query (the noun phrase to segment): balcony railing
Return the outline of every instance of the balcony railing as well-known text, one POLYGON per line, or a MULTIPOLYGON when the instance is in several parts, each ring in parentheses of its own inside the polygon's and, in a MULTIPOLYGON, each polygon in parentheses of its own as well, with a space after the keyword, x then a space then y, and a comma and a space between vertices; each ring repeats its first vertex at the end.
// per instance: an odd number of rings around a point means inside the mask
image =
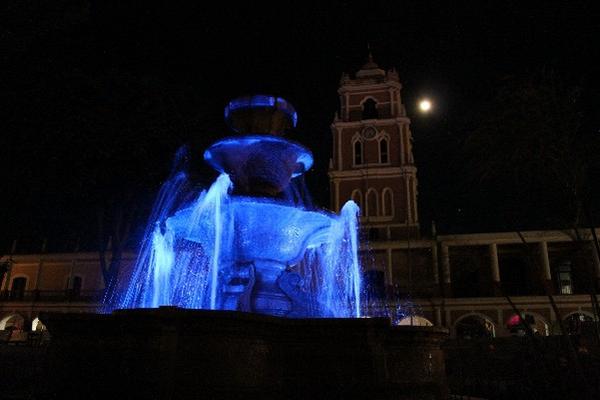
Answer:
POLYGON ((0 292, 0 301, 5 302, 98 302, 102 297, 102 291, 77 291, 68 290, 56 291, 34 290, 32 291, 4 291, 0 292))

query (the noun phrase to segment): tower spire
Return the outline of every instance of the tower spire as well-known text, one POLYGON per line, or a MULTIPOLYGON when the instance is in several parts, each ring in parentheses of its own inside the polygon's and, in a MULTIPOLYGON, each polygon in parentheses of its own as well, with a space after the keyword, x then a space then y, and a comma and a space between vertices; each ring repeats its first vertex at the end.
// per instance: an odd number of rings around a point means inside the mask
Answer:
POLYGON ((378 77, 382 79, 385 75, 385 71, 381 69, 378 65, 374 60, 371 48, 370 43, 367 43, 368 56, 366 61, 359 70, 356 74, 357 78, 367 77, 371 78, 378 77))
POLYGON ((372 70, 379 69, 379 66, 374 61, 370 44, 368 41, 367 46, 368 53, 367 62, 362 66, 361 70, 372 70))

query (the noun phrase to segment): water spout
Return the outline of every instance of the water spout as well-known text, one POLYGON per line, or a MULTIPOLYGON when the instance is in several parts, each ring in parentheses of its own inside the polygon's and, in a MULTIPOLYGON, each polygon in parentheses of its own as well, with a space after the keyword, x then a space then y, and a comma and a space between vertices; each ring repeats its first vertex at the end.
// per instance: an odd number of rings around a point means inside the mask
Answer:
MULTIPOLYGON (((136 262, 131 272, 120 277, 116 297, 106 302, 110 308, 158 307, 164 305, 203 309, 248 311, 288 317, 361 317, 361 271, 358 253, 358 205, 349 200, 338 215, 314 208, 301 175, 312 165, 312 154, 305 147, 282 138, 279 131, 276 136, 265 133, 226 138, 216 143, 205 152, 205 160, 222 173, 208 189, 195 194, 186 190, 187 176, 181 169, 183 156, 179 155, 174 171, 161 188, 136 262), (184 198, 194 198, 191 202, 185 202, 184 198)), ((295 125, 295 113, 289 103, 277 100, 272 102, 244 101, 229 108, 228 117, 234 119, 237 126, 245 126, 239 113, 246 107, 259 107, 260 111, 248 113, 255 119, 272 113, 264 111, 265 107, 277 107, 280 127, 295 125)), ((251 126, 267 127, 257 119, 251 126)))

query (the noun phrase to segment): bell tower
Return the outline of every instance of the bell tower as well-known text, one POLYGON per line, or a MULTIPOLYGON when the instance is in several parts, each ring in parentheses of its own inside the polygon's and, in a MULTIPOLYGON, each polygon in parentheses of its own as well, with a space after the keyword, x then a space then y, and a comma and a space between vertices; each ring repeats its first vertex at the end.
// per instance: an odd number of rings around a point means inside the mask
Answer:
POLYGON ((412 149, 412 138, 409 119, 401 99, 401 85, 397 72, 393 69, 386 72, 377 65, 369 53, 368 60, 353 77, 344 73, 341 78, 339 90, 340 108, 331 125, 333 140, 333 151, 329 169, 331 191, 331 208, 337 212, 345 201, 353 199, 361 207, 361 227, 368 231, 369 238, 374 241, 399 240, 419 237, 419 224, 417 206, 417 181, 412 149))

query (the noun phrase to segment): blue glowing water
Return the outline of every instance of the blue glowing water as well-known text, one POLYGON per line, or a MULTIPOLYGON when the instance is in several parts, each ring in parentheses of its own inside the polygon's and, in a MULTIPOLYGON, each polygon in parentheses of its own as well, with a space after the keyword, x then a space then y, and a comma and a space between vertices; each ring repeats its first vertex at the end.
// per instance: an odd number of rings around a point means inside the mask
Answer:
POLYGON ((272 170, 273 157, 278 160, 281 168, 290 168, 287 175, 293 178, 300 176, 310 169, 313 164, 313 156, 305 147, 276 136, 268 135, 245 135, 241 137, 231 137, 222 139, 211 146, 204 152, 204 158, 206 162, 219 172, 236 171, 237 168, 245 167, 249 157, 254 161, 261 160, 261 164, 267 171, 256 170, 256 164, 253 171, 245 171, 246 174, 260 173, 268 175, 278 172, 272 170))
POLYGON ((361 277, 358 253, 358 207, 352 200, 346 203, 339 215, 298 205, 303 197, 297 186, 293 184, 283 200, 232 195, 233 184, 227 174, 221 174, 208 190, 200 192, 193 201, 185 205, 180 205, 187 179, 183 172, 173 173, 161 190, 137 261, 130 275, 121 277, 111 308, 143 308, 167 305, 189 308, 220 310, 238 310, 293 317, 360 317, 361 277))
MULTIPOLYGON (((109 281, 108 309, 169 306, 218 310, 235 310, 291 317, 359 317, 361 313, 361 275, 358 254, 358 206, 352 201, 346 202, 339 215, 313 208, 301 176, 314 164, 310 149, 281 137, 285 130, 296 126, 298 116, 293 106, 282 98, 265 95, 254 95, 232 100, 225 109, 226 121, 239 135, 217 141, 204 152, 204 160, 221 174, 208 189, 194 195, 193 201, 186 201, 188 177, 176 168, 161 190, 147 229, 138 258, 132 270, 120 276, 115 286, 109 281)), ((176 159, 186 159, 180 154, 176 159)))

